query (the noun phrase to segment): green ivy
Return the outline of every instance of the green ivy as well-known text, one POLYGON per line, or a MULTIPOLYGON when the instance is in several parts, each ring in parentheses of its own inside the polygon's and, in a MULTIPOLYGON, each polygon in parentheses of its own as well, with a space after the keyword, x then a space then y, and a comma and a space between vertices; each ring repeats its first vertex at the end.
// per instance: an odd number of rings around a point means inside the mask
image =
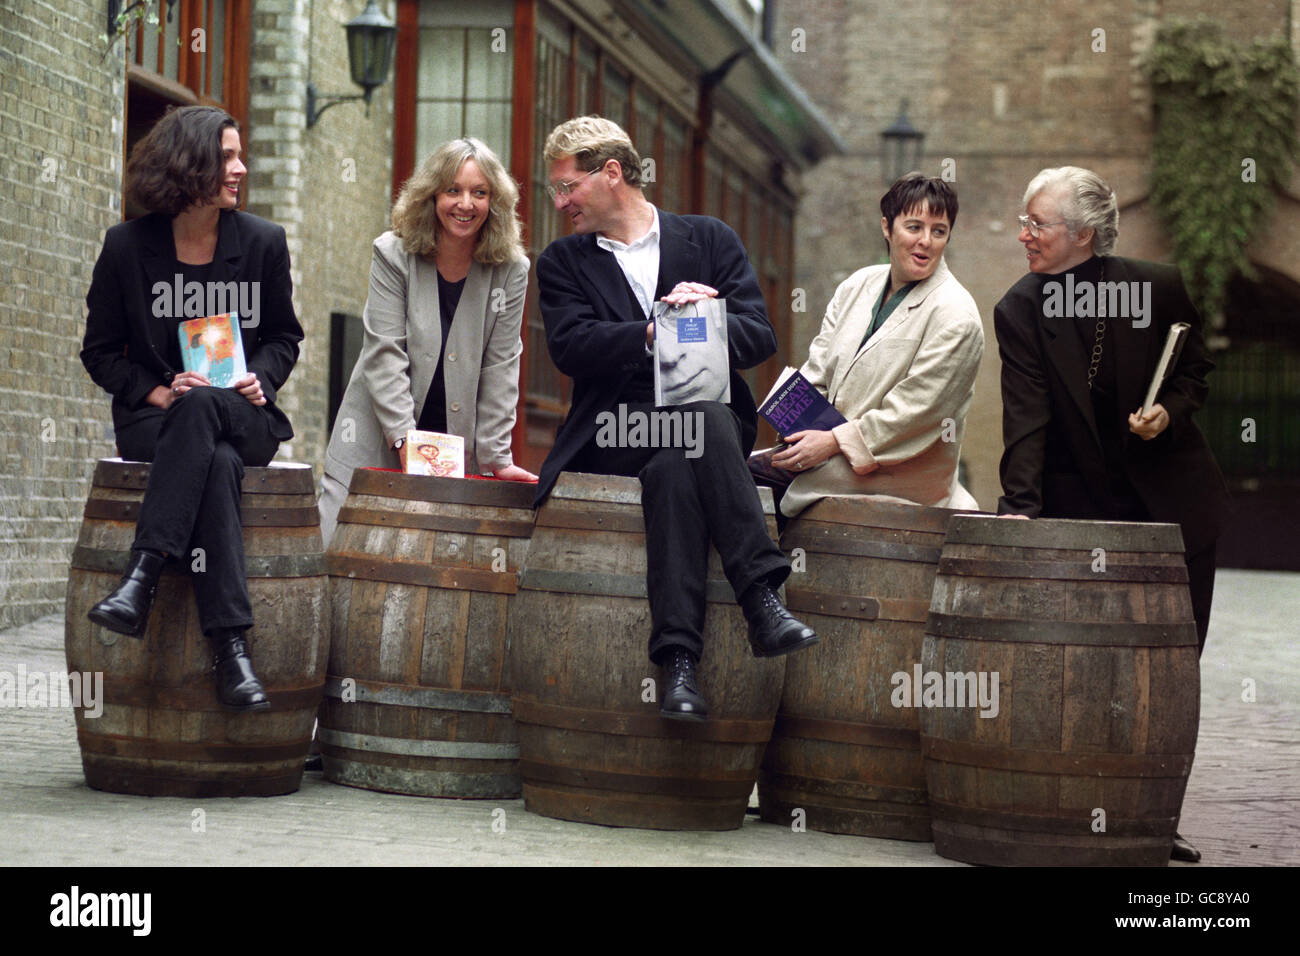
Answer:
POLYGON ((1161 26, 1141 66, 1152 83, 1157 120, 1153 146, 1152 203, 1170 231, 1174 253, 1194 302, 1212 325, 1220 326, 1228 282, 1238 274, 1253 278, 1255 273, 1245 251, 1273 205, 1276 192, 1288 181, 1296 146, 1296 119, 1300 93, 1300 72, 1285 38, 1277 37, 1242 43, 1226 37, 1217 23, 1205 19, 1171 20, 1161 26), (1254 160, 1254 182, 1250 182, 1246 160, 1254 160))

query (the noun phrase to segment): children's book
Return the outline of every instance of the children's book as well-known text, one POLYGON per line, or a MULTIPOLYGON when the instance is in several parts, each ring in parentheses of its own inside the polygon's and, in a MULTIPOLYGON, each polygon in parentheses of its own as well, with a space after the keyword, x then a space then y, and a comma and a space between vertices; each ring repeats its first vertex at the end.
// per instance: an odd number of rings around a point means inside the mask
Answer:
POLYGON ((406 473, 414 475, 460 478, 465 478, 464 440, 459 436, 429 431, 410 429, 406 436, 406 473))

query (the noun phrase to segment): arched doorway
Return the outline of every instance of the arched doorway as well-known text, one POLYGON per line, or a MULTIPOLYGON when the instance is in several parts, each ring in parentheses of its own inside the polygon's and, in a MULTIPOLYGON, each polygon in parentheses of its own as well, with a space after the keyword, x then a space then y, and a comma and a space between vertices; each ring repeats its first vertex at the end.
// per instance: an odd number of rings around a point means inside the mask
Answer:
POLYGON ((1234 495, 1235 510, 1229 529, 1219 543, 1218 562, 1220 567, 1300 570, 1300 547, 1296 547, 1300 505, 1300 285, 1290 276, 1259 266, 1256 280, 1239 277, 1231 283, 1225 311, 1225 327, 1210 342, 1216 369, 1209 377, 1210 395, 1198 418, 1234 495))

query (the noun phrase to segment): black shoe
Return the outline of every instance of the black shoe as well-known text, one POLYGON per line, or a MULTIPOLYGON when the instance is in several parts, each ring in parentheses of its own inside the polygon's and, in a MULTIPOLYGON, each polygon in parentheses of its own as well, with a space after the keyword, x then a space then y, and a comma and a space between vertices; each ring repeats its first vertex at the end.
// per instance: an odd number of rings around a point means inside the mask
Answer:
POLYGON ((156 593, 158 580, 166 560, 164 555, 151 551, 141 550, 131 552, 131 560, 126 572, 117 588, 88 612, 89 620, 113 632, 136 637, 143 637, 156 593))
POLYGON ((306 758, 304 771, 308 773, 318 773, 323 772, 323 760, 321 754, 309 754, 306 758))
POLYGON ((269 700, 262 684, 252 669, 244 631, 239 629, 226 629, 213 632, 210 636, 215 650, 215 668, 217 696, 224 709, 240 712, 266 711, 270 708, 269 700))
POLYGON ((775 590, 763 583, 759 582, 752 585, 743 595, 740 603, 749 625, 749 641, 755 657, 770 657, 783 655, 818 643, 819 639, 814 631, 794 618, 781 602, 775 590))
POLYGON ((707 704, 698 691, 695 672, 695 658, 684 648, 674 648, 664 666, 666 688, 660 710, 661 716, 672 719, 703 722, 708 716, 707 704))
POLYGON ((1197 863, 1201 861, 1201 853, 1179 834, 1175 832, 1171 854, 1171 859, 1182 862, 1197 863))

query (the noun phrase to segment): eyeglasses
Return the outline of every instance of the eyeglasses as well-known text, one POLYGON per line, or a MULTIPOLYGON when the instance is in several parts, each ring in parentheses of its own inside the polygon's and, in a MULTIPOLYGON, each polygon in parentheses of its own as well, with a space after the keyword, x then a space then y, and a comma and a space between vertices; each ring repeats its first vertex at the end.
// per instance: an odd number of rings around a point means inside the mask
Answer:
POLYGON ((1022 230, 1027 229, 1033 238, 1039 238, 1042 231, 1051 226, 1060 224, 1064 224, 1068 221, 1062 220, 1046 223, 1039 223, 1035 221, 1028 215, 1021 215, 1016 217, 1019 224, 1022 230))
POLYGON ((586 178, 599 170, 599 168, 588 172, 572 181, 561 181, 557 183, 546 185, 546 191, 553 202, 559 196, 568 196, 576 185, 586 178))

